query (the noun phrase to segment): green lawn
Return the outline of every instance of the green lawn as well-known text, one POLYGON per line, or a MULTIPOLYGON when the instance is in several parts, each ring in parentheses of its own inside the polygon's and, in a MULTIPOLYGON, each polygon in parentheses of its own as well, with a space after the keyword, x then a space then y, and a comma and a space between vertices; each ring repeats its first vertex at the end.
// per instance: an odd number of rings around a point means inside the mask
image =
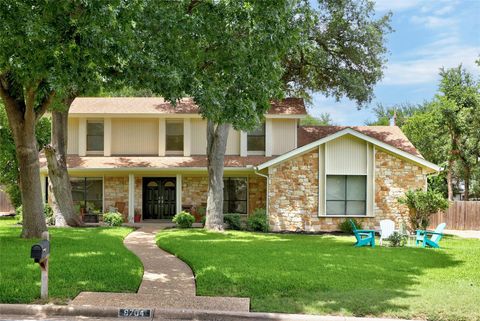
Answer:
POLYGON ((324 235, 259 234, 245 232, 209 233, 202 230, 162 230, 157 236, 157 244, 162 248, 175 254, 190 265, 195 272, 198 295, 251 297, 251 309, 257 311, 393 317, 459 321, 464 320, 480 320, 480 241, 446 237, 441 242, 442 249, 402 248, 377 247, 373 248, 353 248, 353 237, 324 235))
MULTIPOLYGON (((49 289, 50 301, 62 304, 82 291, 135 292, 139 287, 143 273, 143 267, 139 259, 123 246, 123 239, 133 229, 127 228, 50 228, 51 252, 49 263, 49 289)), ((36 241, 19 238, 21 227, 12 227, 13 220, 1 219, 0 224, 0 303, 26 303, 38 301, 40 293, 40 270, 38 264, 34 264, 30 256, 30 247, 36 241)))

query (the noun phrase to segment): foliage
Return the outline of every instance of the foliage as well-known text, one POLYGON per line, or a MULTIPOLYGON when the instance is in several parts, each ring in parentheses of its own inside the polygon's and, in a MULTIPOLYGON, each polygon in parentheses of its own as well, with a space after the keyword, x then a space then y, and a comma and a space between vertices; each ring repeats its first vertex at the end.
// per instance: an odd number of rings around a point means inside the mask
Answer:
POLYGON ((241 218, 240 214, 236 213, 229 213, 224 215, 224 223, 226 223, 228 228, 228 229, 235 230, 241 230, 242 228, 241 218))
MULTIPOLYGON (((55 228, 49 229, 52 245, 49 269, 49 299, 55 304, 65 304, 83 291, 102 292, 136 292, 142 280, 143 270, 142 264, 138 257, 124 246, 123 239, 133 230, 129 228, 109 228, 98 227, 94 228, 55 228)), ((40 290, 39 280, 40 276, 38 267, 33 264, 28 254, 33 241, 18 238, 21 227, 9 227, 14 220, 0 220, 0 245, 2 257, 1 261, 4 266, 0 271, 0 303, 31 303, 38 302, 40 290)))
POLYGON ((103 213, 103 221, 109 226, 114 226, 114 227, 122 225, 124 221, 122 213, 114 212, 103 213))
POLYGON ((303 126, 329 126, 334 125, 330 114, 328 113, 321 113, 319 117, 318 118, 310 115, 308 115, 304 118, 300 120, 300 125, 303 126))
POLYGON ((202 227, 204 227, 206 222, 206 215, 202 215, 201 219, 200 220, 201 225, 202 223, 202 227))
POLYGON ((408 190, 403 197, 398 198, 399 203, 406 205, 409 209, 409 220, 410 226, 413 230, 420 229, 426 229, 429 224, 431 215, 436 213, 441 210, 446 210, 449 205, 448 201, 439 193, 434 191, 429 190, 425 191, 419 189, 417 190, 408 190))
POLYGON ((368 316, 372 318, 390 318, 453 321, 480 320, 480 288, 476 282, 480 277, 478 262, 480 255, 480 240, 444 237, 441 251, 431 251, 414 247, 397 248, 381 247, 357 249, 353 246, 354 238, 350 236, 289 234, 263 234, 235 231, 228 231, 224 233, 213 233, 198 229, 194 230, 162 230, 157 235, 157 245, 182 259, 195 271, 197 296, 223 296, 250 297, 251 311, 348 316, 368 316))
MULTIPOLYGON (((0 101, 0 184, 6 186, 5 190, 8 195, 10 200, 15 208, 21 205, 21 195, 19 187, 19 179, 18 164, 16 156, 16 150, 11 131, 8 121, 4 105, 0 101)), ((51 134, 51 122, 49 117, 43 117, 37 122, 36 129, 37 145, 39 150, 44 146, 49 143, 51 134)))
POLYGON ((372 110, 376 118, 376 120, 370 122, 366 122, 367 125, 372 126, 389 126, 395 115, 396 119, 395 124, 399 127, 403 126, 409 117, 413 116, 415 113, 420 112, 425 108, 424 105, 419 105, 403 104, 387 107, 381 104, 377 104, 372 110))
MULTIPOLYGON (((349 234, 353 234, 353 231, 352 226, 349 219, 346 219, 338 224, 338 229, 344 233, 349 234)), ((354 218, 351 219, 352 220, 357 228, 358 229, 362 229, 362 225, 360 221, 359 221, 354 218)))
POLYGON ((247 218, 247 229, 251 231, 266 232, 270 231, 269 230, 269 225, 268 218, 266 214, 266 210, 263 208, 256 208, 247 218))
POLYGON ((389 241, 390 246, 393 247, 404 247, 407 241, 407 236, 400 233, 396 231, 395 231, 388 237, 387 241, 389 241))
POLYGON ((21 205, 15 209, 15 219, 18 225, 23 223, 23 206, 21 205))
POLYGON ((45 203, 44 208, 44 213, 46 220, 47 224, 50 225, 55 225, 55 219, 54 215, 53 210, 49 204, 47 203, 45 203))
POLYGON ((181 211, 183 212, 178 213, 173 217, 172 222, 176 223, 177 226, 181 228, 191 228, 193 223, 195 222, 195 220, 194 216, 189 213, 185 211, 181 211))

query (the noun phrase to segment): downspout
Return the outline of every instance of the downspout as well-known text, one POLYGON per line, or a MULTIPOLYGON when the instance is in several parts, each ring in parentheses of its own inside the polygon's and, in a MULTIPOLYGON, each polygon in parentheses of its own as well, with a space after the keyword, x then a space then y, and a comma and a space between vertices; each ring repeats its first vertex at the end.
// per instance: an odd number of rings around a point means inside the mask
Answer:
POLYGON ((259 176, 266 178, 266 212, 267 220, 269 217, 269 213, 268 215, 269 209, 269 176, 258 172, 258 168, 256 165, 254 168, 254 173, 259 176))

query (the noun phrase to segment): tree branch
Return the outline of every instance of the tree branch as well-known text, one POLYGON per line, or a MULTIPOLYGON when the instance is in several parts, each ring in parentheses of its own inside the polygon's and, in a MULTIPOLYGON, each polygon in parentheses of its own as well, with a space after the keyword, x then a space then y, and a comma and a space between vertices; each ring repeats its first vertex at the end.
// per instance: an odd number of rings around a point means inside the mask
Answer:
POLYGON ((46 112, 48 108, 51 104, 55 95, 55 91, 53 90, 52 90, 43 98, 41 103, 40 103, 39 107, 36 111, 36 120, 37 120, 42 117, 45 112, 46 112))
POLYGON ((202 2, 202 0, 191 0, 190 4, 187 7, 187 13, 190 14, 192 13, 194 8, 202 2))

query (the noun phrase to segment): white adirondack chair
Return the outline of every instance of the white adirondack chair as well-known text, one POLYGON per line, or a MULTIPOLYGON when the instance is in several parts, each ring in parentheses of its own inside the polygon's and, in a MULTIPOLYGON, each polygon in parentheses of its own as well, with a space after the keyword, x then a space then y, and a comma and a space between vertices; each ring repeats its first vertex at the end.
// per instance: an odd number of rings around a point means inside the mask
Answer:
POLYGON ((393 233, 395 230, 395 223, 391 220, 385 219, 387 220, 381 220, 380 223, 380 245, 382 245, 384 239, 388 239, 393 233))

